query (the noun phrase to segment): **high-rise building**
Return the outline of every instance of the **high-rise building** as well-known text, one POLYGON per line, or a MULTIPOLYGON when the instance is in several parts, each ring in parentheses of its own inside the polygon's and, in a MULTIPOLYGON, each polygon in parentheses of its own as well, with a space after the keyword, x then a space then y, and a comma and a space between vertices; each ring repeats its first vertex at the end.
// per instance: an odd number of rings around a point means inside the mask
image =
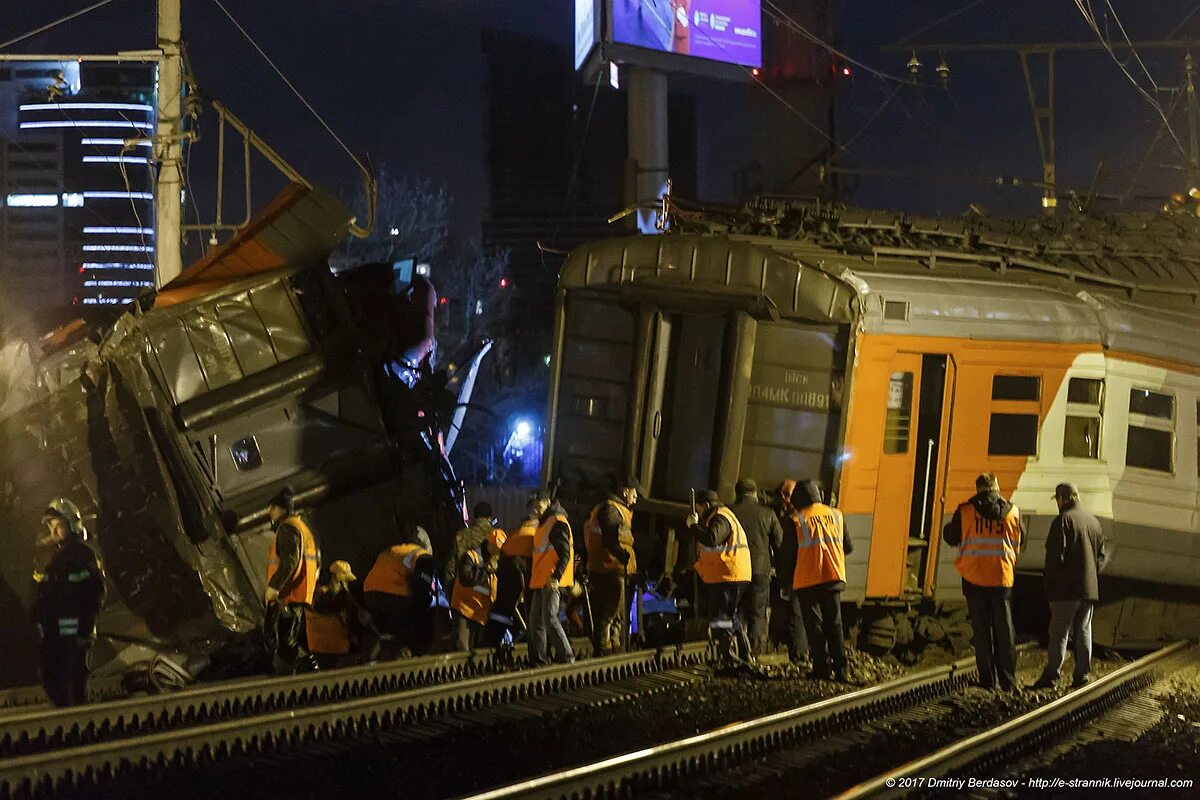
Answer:
POLYGON ((13 62, 0 68, 0 312, 6 321, 24 313, 51 320, 62 319, 81 306, 125 304, 154 285, 154 180, 150 139, 155 129, 155 68, 151 64, 111 62, 13 62))

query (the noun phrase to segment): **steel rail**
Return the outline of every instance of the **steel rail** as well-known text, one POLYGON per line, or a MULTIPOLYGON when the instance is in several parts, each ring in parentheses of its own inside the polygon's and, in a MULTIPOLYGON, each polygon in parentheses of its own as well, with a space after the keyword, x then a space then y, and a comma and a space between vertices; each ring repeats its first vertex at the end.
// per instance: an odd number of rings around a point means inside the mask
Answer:
POLYGON ((654 746, 470 796, 467 800, 508 800, 512 798, 587 798, 628 796, 638 787, 653 787, 664 779, 722 766, 728 762, 784 746, 805 734, 824 732, 906 707, 920 700, 940 695, 978 676, 973 657, 800 707, 733 724, 670 743, 654 746))
POLYGON ((938 777, 970 768, 975 769, 1003 763, 1016 753, 1038 745, 1049 736, 1069 727, 1077 727, 1117 704, 1152 681, 1152 671, 1165 660, 1182 652, 1192 645, 1187 641, 1180 641, 1160 649, 1028 713, 956 742, 930 754, 863 782, 836 796, 835 800, 901 797, 920 792, 919 779, 938 777))
MULTIPOLYGON (((491 653, 473 657, 465 652, 395 660, 289 676, 255 677, 195 686, 175 693, 130 697, 70 708, 11 708, 0 714, 0 759, 29 754, 44 749, 86 744, 110 738, 127 737, 200 722, 212 722, 241 715, 314 704, 341 701, 439 683, 492 672, 504 667, 491 653)), ((527 650, 523 644, 513 650, 513 665, 527 665, 527 650)))
POLYGON ((293 708, 117 740, 55 750, 0 761, 0 798, 22 797, 66 787, 106 783, 133 769, 182 767, 211 760, 275 752, 310 742, 364 735, 382 729, 457 712, 608 682, 665 668, 701 663, 712 656, 708 642, 696 642, 666 651, 637 651, 565 664, 494 675, 315 706, 293 708))

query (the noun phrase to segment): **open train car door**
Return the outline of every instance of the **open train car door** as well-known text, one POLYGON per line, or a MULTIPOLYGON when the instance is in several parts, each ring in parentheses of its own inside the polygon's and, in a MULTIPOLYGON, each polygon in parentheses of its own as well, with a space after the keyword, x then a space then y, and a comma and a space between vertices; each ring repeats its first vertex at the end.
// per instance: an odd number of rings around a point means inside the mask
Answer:
POLYGON ((886 370, 886 402, 866 588, 866 598, 913 598, 930 595, 934 587, 940 527, 944 509, 945 456, 953 394, 953 361, 948 355, 896 352, 886 370))

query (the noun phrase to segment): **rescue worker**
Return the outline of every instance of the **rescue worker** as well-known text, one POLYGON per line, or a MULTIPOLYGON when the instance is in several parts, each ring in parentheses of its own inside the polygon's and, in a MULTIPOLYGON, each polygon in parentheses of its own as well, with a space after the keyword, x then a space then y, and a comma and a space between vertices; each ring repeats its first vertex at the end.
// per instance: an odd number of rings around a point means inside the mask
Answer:
POLYGON ((265 640, 277 675, 294 673, 308 655, 305 642, 304 612, 312 603, 320 567, 320 555, 314 536, 305 522, 296 514, 293 490, 285 485, 268 503, 268 514, 274 533, 268 555, 265 596, 266 610, 264 617, 265 640))
POLYGON ((498 584, 497 571, 500 551, 506 538, 503 531, 495 528, 479 548, 466 551, 458 566, 456 580, 453 586, 450 605, 455 615, 455 643, 457 651, 474 653, 496 597, 498 584))
POLYGON ((379 554, 363 585, 365 602, 380 631, 401 647, 407 647, 412 653, 423 654, 431 648, 433 635, 433 619, 431 605, 435 595, 436 563, 430 553, 421 543, 421 528, 403 520, 400 524, 399 543, 390 547, 379 554))
POLYGON ((305 623, 308 648, 321 668, 342 666, 362 660, 372 660, 377 655, 378 643, 371 648, 367 642, 373 626, 369 613, 358 603, 350 589, 350 584, 357 579, 347 561, 337 560, 329 566, 330 582, 325 586, 319 586, 314 594, 312 608, 305 613, 305 623))
POLYGON ((792 586, 792 607, 794 616, 802 618, 810 649, 813 666, 811 677, 847 682, 847 665, 841 615, 841 594, 845 587, 845 555, 853 551, 853 545, 846 533, 842 512, 823 503, 820 485, 816 481, 807 480, 797 484, 789 500, 795 509, 791 519, 796 541, 796 555, 792 586))
POLYGON ((571 663, 575 660, 572 647, 559 618, 561 593, 574 586, 574 552, 573 533, 564 509, 558 502, 546 500, 535 535, 530 583, 529 656, 531 665, 538 666, 548 663, 549 650, 554 650, 554 663, 571 663))
POLYGON ((104 572, 99 558, 86 542, 87 532, 78 508, 66 498, 56 498, 49 503, 42 518, 48 533, 42 542, 54 544, 55 551, 45 568, 34 572, 33 615, 42 637, 41 677, 48 699, 56 706, 80 705, 87 702, 88 657, 95 638, 95 623, 105 597, 104 572))
POLYGON ((958 506, 943 535, 947 544, 960 548, 954 564, 960 575, 972 626, 979 685, 984 688, 1017 691, 1015 675, 1015 634, 1011 611, 1011 598, 1015 564, 1024 542, 1025 532, 1018 508, 1000 495, 998 478, 990 472, 976 478, 976 496, 958 506))
POLYGON ((541 489, 531 494, 527 504, 527 515, 518 527, 506 537, 501 548, 497 571, 498 586, 497 593, 483 636, 484 645, 490 647, 500 647, 511 644, 518 629, 525 626, 517 622, 527 616, 528 596, 528 585, 532 564, 533 545, 541 514, 549 504, 550 494, 541 489))
POLYGON ((746 534, 738 518, 723 504, 715 490, 704 490, 697 495, 697 511, 687 517, 687 525, 696 544, 697 557, 694 566, 696 573, 707 589, 710 633, 717 643, 719 653, 726 661, 750 657, 750 646, 737 611, 742 597, 749 585, 752 575, 751 562, 746 534))
POLYGON ((636 478, 627 477, 614 482, 613 490, 604 501, 593 508, 585 526, 585 545, 587 552, 587 570, 594 625, 594 644, 600 655, 606 655, 621 652, 624 648, 629 619, 627 585, 628 577, 637 573, 632 530, 632 507, 638 500, 642 488, 636 478))
POLYGON ((450 557, 445 561, 442 586, 448 589, 455 582, 457 566, 467 551, 477 549, 493 530, 494 522, 493 518, 494 514, 492 506, 486 502, 477 502, 472 511, 472 520, 470 524, 456 532, 453 539, 450 557))
POLYGON ((810 646, 802 615, 794 612, 792 598, 798 539, 793 535, 795 510, 790 502, 797 483, 794 479, 786 479, 777 487, 774 502, 774 511, 781 524, 781 529, 786 531, 782 543, 775 556, 775 566, 780 598, 783 602, 783 612, 786 616, 788 637, 787 644, 790 663, 803 668, 811 667, 810 646))
POLYGON ((1094 606, 1098 601, 1099 574, 1103 571, 1108 559, 1106 538, 1097 518, 1080 507, 1078 491, 1072 483, 1059 483, 1055 490, 1055 498, 1060 514, 1051 524, 1046 543, 1044 581, 1051 612, 1046 666, 1040 678, 1031 689, 1055 688, 1066 653, 1068 638, 1073 639, 1074 667, 1072 689, 1089 683, 1092 634, 1091 625, 1094 606))
POLYGON ((766 642, 768 621, 767 610, 770 602, 773 556, 782 547, 783 533, 779 518, 773 510, 759 502, 757 482, 748 478, 742 478, 735 486, 737 501, 730 509, 741 524, 746 534, 751 561, 751 577, 750 586, 743 596, 739 609, 739 614, 747 628, 752 656, 758 656, 766 642))

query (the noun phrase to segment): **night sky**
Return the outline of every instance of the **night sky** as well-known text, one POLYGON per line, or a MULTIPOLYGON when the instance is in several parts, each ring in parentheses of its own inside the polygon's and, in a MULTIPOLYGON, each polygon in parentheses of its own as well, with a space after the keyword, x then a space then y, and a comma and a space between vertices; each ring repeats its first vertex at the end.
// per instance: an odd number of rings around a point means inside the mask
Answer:
MULTIPOLYGON (((225 3, 348 143, 394 171, 417 173, 446 183, 456 199, 454 224, 462 235, 476 235, 486 200, 483 130, 485 91, 480 35, 487 26, 522 31, 566 44, 571 40, 572 3, 562 0, 346 0, 336 3, 229 0, 225 3)), ((1013 175, 1038 180, 1040 172, 1033 127, 1016 54, 947 54, 952 73, 948 90, 931 80, 937 53, 922 52, 924 87, 902 86, 873 122, 839 158, 843 165, 960 176, 954 181, 866 178, 853 182, 855 204, 927 212, 961 213, 970 201, 1003 213, 1033 213, 1040 193, 1035 189, 1000 189, 966 181, 963 176, 1013 175)), ((349 160, 236 31, 211 0, 184 0, 184 34, 194 71, 204 91, 225 101, 304 174, 351 200, 356 171, 349 160)), ((1057 85, 1059 184, 1086 189, 1099 162, 1105 162, 1101 192, 1124 193, 1158 126, 1158 118, 1104 51, 1062 55, 1057 85)), ((1090 40, 1094 38, 1071 0, 985 0, 953 19, 917 36, 916 41, 977 41, 1090 40)), ((879 52, 879 45, 895 42, 951 12, 971 5, 971 0, 944 2, 849 0, 832 4, 838 44, 869 65, 902 77, 907 54, 879 52)), ((153 0, 117 0, 109 5, 12 49, 28 52, 108 51, 151 47, 153 43, 153 0)), ((897 86, 855 67, 854 81, 838 88, 840 140, 855 136, 897 86)), ((1195 7, 1195 0, 1113 0, 1132 38, 1165 38, 1195 7)), ((7 3, 0 25, 0 42, 89 4, 83 0, 46 0, 36 3, 7 3)), ((1162 140, 1134 194, 1161 194, 1181 188, 1180 156, 1162 140)), ((1144 61, 1160 87, 1180 85, 1183 54, 1143 53, 1144 61)), ((1195 14, 1178 36, 1200 38, 1200 14, 1195 14)), ((268 196, 279 183, 267 184, 265 168, 257 168, 259 196, 268 196)), ((1181 139, 1187 134, 1185 118, 1179 112, 1172 120, 1181 139)), ((198 186, 204 184, 199 157, 192 169, 198 186)), ((1137 64, 1129 68, 1148 85, 1137 64)), ((1098 15, 1107 7, 1092 0, 1098 15)), ((730 196, 700 198, 730 202, 730 196)))

